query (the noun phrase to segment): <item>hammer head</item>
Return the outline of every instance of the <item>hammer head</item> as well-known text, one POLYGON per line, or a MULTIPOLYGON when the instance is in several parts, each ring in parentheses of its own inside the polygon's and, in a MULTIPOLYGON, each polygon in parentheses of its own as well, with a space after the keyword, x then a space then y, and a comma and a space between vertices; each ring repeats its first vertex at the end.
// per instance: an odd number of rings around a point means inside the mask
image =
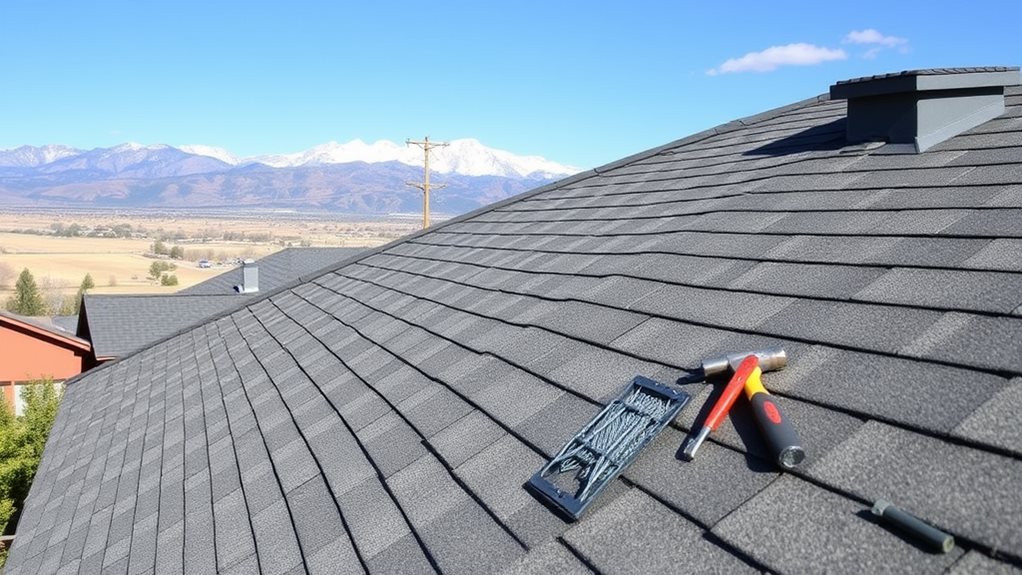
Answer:
POLYGON ((701 364, 705 377, 709 377, 735 370, 744 359, 750 355, 757 356, 760 369, 764 372, 782 369, 786 366, 787 360, 785 351, 778 347, 731 354, 705 360, 701 364))

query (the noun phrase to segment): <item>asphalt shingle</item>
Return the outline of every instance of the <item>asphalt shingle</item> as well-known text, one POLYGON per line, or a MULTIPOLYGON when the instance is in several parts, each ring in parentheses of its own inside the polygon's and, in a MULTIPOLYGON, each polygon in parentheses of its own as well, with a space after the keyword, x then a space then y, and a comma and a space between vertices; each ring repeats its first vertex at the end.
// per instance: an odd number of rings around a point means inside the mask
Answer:
POLYGON ((809 471, 813 477, 872 501, 883 498, 953 534, 959 534, 995 549, 1014 550, 1022 548, 1022 501, 1011 488, 1022 483, 1022 461, 971 447, 951 444, 941 440, 877 422, 869 422, 809 471))
POLYGON ((97 358, 123 357, 184 329, 241 305, 237 296, 221 295, 169 296, 145 295, 98 295, 86 294, 82 304, 87 318, 88 333, 78 333, 82 337, 86 337, 92 342, 93 352, 97 358))
POLYGON ((632 489, 594 515, 591 520, 574 527, 565 533, 563 540, 602 572, 629 573, 674 572, 680 569, 693 572, 708 572, 751 573, 757 571, 714 542, 704 538, 702 530, 637 489, 632 489), (630 552, 623 553, 620 548, 626 541, 630 552), (666 545, 662 537, 670 533, 670 543, 666 545))
POLYGON ((899 269, 890 271, 854 295, 856 299, 879 302, 996 313, 1009 313, 1022 303, 1022 275, 1005 273, 937 270, 899 269))
POLYGON ((1016 454, 1022 454, 1022 429, 1016 424, 1015 417, 1022 409, 1022 379, 1016 378, 980 406, 967 417, 953 430, 953 434, 968 441, 984 444, 1007 450, 1016 454))
POLYGON ((947 568, 961 553, 960 549, 948 554, 933 554, 919 548, 878 524, 863 505, 822 489, 793 476, 783 476, 713 527, 713 533, 758 561, 774 572, 800 572, 815 571, 824 566, 843 572, 866 571, 880 573, 901 573, 907 570, 932 572, 947 568))

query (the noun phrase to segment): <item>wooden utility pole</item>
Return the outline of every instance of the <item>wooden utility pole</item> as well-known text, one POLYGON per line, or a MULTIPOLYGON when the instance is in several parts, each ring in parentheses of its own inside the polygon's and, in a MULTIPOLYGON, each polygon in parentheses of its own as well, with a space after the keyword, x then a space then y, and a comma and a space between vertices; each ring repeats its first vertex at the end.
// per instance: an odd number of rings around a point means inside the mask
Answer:
MULTIPOLYGON (((423 205, 423 229, 430 227, 430 170, 429 165, 430 151, 436 147, 445 147, 449 144, 445 142, 430 142, 429 138, 427 135, 423 141, 406 140, 406 145, 416 145, 422 148, 424 152, 424 178, 423 182, 407 182, 407 185, 418 188, 423 191, 424 196, 423 205)), ((437 189, 441 189, 447 186, 444 184, 433 185, 437 189)))

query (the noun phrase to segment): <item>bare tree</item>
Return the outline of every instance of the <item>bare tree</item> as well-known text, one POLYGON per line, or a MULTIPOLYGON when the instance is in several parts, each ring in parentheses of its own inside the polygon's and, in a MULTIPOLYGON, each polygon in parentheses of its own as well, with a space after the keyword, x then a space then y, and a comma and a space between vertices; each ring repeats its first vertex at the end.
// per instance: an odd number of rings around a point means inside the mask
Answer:
POLYGON ((0 288, 10 287, 11 283, 17 276, 17 274, 13 267, 6 263, 0 261, 0 288))

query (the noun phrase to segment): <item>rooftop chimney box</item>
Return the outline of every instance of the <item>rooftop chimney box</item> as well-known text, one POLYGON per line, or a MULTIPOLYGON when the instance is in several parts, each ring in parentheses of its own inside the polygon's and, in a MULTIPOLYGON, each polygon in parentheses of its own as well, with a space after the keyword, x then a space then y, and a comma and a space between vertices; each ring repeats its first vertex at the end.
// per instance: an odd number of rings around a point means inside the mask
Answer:
POLYGON ((242 283, 234 288, 240 293, 254 293, 259 291, 258 280, 258 267, 253 259, 248 259, 243 262, 242 269, 242 283))
POLYGON ((914 70, 842 81, 830 87, 831 99, 848 99, 846 135, 849 142, 884 141, 893 144, 911 144, 913 152, 920 153, 954 136, 1004 114, 1004 86, 1021 84, 1018 66, 914 70))

